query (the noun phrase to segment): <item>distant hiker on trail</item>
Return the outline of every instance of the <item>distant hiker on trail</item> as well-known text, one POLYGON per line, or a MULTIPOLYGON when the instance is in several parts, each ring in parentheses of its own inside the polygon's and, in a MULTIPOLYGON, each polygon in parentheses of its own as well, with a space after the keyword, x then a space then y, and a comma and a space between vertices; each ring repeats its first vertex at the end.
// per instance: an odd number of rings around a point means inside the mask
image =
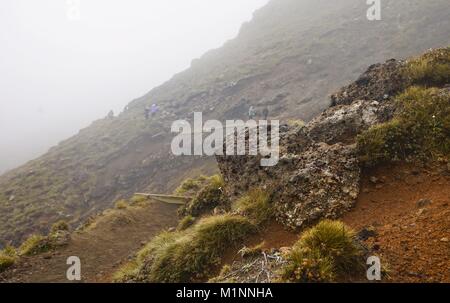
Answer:
POLYGON ((152 118, 158 111, 158 107, 157 104, 152 104, 151 110, 151 114, 152 118))
POLYGON ((253 106, 250 106, 248 113, 248 116, 250 120, 254 118, 256 116, 256 112, 253 106))
POLYGON ((268 107, 266 105, 262 111, 262 113, 264 120, 267 120, 268 119, 269 111, 268 107))
POLYGON ((112 119, 114 118, 114 111, 112 110, 108 113, 107 118, 112 119))
POLYGON ((145 109, 145 119, 148 120, 150 115, 151 110, 149 106, 146 106, 145 109))

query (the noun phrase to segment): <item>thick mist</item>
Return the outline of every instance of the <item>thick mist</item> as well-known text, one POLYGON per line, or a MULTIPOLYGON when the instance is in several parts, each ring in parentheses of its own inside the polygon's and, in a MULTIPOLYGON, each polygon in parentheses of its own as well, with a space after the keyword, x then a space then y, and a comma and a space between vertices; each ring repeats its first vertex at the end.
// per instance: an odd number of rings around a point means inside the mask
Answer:
POLYGON ((200 0, 81 0, 77 1, 49 0, 3 0, 0 4, 0 166, 0 173, 17 166, 47 151, 49 147, 74 134, 81 128, 88 126, 93 120, 104 117, 111 109, 117 114, 127 103, 167 80, 174 74, 189 67, 191 60, 199 57, 209 49, 220 47, 224 42, 236 36, 242 23, 250 19, 254 10, 266 4, 269 0, 232 0, 222 1, 200 0))

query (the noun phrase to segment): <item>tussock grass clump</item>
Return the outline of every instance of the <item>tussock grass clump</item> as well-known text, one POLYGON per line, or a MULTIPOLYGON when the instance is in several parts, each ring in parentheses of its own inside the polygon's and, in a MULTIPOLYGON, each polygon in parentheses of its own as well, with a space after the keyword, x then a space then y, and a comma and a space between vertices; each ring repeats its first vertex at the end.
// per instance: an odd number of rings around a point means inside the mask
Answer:
POLYGON ((15 265, 14 264, 16 260, 14 257, 8 256, 1 253, 0 254, 0 272, 4 271, 5 270, 13 265, 15 265))
POLYGON ((120 200, 115 203, 115 208, 119 210, 122 210, 128 208, 129 205, 127 201, 125 200, 120 200))
POLYGON ((359 135, 357 140, 359 157, 362 163, 368 166, 375 165, 379 163, 416 158, 432 159, 442 155, 448 157, 450 154, 450 93, 434 88, 411 87, 402 94, 397 97, 395 101, 398 109, 393 119, 386 123, 374 126, 368 130, 359 135))
POLYGON ((354 232, 339 221, 325 220, 304 233, 300 239, 293 247, 288 257, 289 262, 283 269, 282 276, 284 280, 295 282, 330 282, 334 281, 338 278, 364 270, 363 253, 361 246, 356 241, 354 232))
POLYGON ((61 220, 53 224, 51 228, 50 233, 56 233, 62 231, 69 231, 69 227, 70 228, 67 222, 63 220, 61 220))
POLYGON ((218 265, 224 252, 231 246, 243 240, 246 235, 256 231, 256 227, 245 218, 240 216, 225 215, 204 218, 197 224, 187 230, 175 232, 164 232, 153 239, 138 253, 133 265, 128 264, 128 270, 121 269, 117 275, 118 281, 128 280, 152 282, 187 282, 200 281, 208 276, 208 272, 213 266, 218 265))
POLYGON ((17 257, 17 252, 14 246, 7 245, 4 249, 0 251, 0 254, 5 256, 14 257, 14 258, 17 257))
POLYGON ((193 199, 179 210, 180 215, 190 215, 195 217, 203 214, 208 212, 212 210, 218 206, 223 206, 228 204, 228 198, 224 194, 223 190, 224 186, 224 181, 221 175, 215 175, 208 178, 205 185, 200 189, 193 199))
POLYGON ((23 255, 27 256, 34 255, 49 251, 51 248, 51 246, 47 238, 43 236, 39 235, 31 235, 26 241, 22 243, 18 250, 19 254, 19 255, 23 255))
POLYGON ((0 251, 0 272, 1 272, 12 266, 16 262, 17 258, 17 253, 14 247, 10 246, 6 246, 3 250, 0 251))
POLYGON ((256 223, 259 224, 263 223, 269 220, 273 215, 273 210, 270 199, 270 195, 265 191, 261 189, 251 189, 247 194, 243 196, 239 199, 232 205, 232 209, 248 217, 256 223))
POLYGON ((134 195, 130 200, 130 201, 129 205, 137 207, 143 207, 149 204, 149 200, 147 197, 138 195, 134 195))
POLYGON ((450 83, 450 47, 446 48, 434 50, 412 60, 408 63, 405 69, 405 74, 411 81, 414 84, 430 86, 439 86, 450 83))
POLYGON ((183 183, 175 190, 175 194, 182 195, 189 192, 195 192, 199 191, 202 187, 203 186, 203 182, 208 178, 204 176, 200 176, 197 178, 189 178, 183 181, 183 183))
POLYGON ((188 228, 192 225, 193 225, 196 219, 196 218, 190 215, 188 215, 181 219, 177 227, 177 230, 180 231, 186 230, 188 228))

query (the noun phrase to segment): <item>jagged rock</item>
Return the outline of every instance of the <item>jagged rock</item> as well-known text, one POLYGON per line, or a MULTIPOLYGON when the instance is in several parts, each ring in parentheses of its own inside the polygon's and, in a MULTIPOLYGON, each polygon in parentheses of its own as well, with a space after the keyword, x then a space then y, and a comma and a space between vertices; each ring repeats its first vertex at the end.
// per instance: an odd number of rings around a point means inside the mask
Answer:
POLYGON ((275 194, 274 198, 276 210, 276 216, 279 221, 289 228, 296 229, 302 227, 306 223, 312 223, 321 218, 333 218, 340 215, 352 207, 359 193, 359 183, 360 173, 357 160, 354 151, 355 146, 338 144, 330 145, 320 143, 314 145, 297 159, 294 165, 295 169, 290 173, 284 174, 278 186, 274 189, 275 194))
POLYGON ((311 138, 317 142, 325 142, 329 144, 333 144, 339 142, 353 142, 357 134, 375 124, 384 122, 391 119, 394 110, 392 105, 387 103, 381 104, 377 101, 367 101, 359 100, 347 105, 343 105, 332 107, 325 111, 307 125, 307 129, 311 138))
POLYGON ((370 66, 368 70, 355 82, 348 86, 343 88, 338 92, 331 96, 332 106, 345 104, 349 104, 356 100, 375 100, 381 102, 385 101, 407 87, 408 82, 403 75, 402 72, 403 61, 398 61, 394 59, 390 59, 383 64, 377 64, 370 66))

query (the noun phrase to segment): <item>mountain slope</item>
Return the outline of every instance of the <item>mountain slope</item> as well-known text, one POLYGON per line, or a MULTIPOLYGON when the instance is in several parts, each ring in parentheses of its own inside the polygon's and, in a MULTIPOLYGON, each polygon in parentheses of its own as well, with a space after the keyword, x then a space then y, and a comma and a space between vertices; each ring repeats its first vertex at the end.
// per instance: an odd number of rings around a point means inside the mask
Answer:
POLYGON ((223 178, 201 178, 188 180, 179 188, 197 196, 178 212, 187 216, 174 228, 176 205, 149 203, 144 199, 136 197, 129 202, 121 201, 114 210, 107 210, 56 245, 51 245, 59 238, 52 235, 57 230, 68 236, 67 228, 58 223, 48 237, 33 243, 34 250, 18 249, 19 255, 11 247, 0 253, 6 261, 11 257, 13 262, 5 262, 0 281, 65 281, 65 261, 68 256, 81 256, 83 261, 83 281, 162 282, 193 281, 260 282, 290 281, 295 282, 344 282, 366 281, 365 261, 368 256, 379 256, 382 263, 382 281, 407 282, 448 282, 449 252, 450 130, 450 48, 441 48, 404 61, 389 60, 385 63, 373 65, 353 83, 333 94, 333 105, 305 125, 282 125, 281 130, 281 157, 278 167, 260 168, 258 156, 217 156, 223 178), (315 265, 324 265, 327 270, 317 271, 315 265), (324 218, 342 219, 345 225, 338 221, 329 221, 324 218), (343 249, 349 243, 354 249, 343 249), (402 133, 402 129, 408 130, 407 137, 402 133))
POLYGON ((243 26, 237 38, 193 61, 190 69, 174 76, 171 80, 131 103, 118 117, 99 120, 73 137, 53 148, 45 155, 0 177, 0 246, 8 242, 17 243, 32 232, 46 232, 51 222, 64 218, 75 224, 110 205, 114 200, 140 190, 168 191, 188 175, 200 172, 211 172, 217 169, 213 158, 174 157, 170 152, 170 125, 173 120, 191 118, 193 111, 203 111, 205 118, 235 119, 244 117, 250 103, 258 106, 269 105, 271 117, 286 119, 294 117, 309 120, 328 105, 327 95, 355 77, 369 65, 393 57, 406 57, 429 48, 449 45, 450 11, 447 0, 387 0, 383 2, 383 21, 367 22, 365 1, 355 0, 330 1, 320 0, 272 0, 268 5, 255 13, 253 20, 243 26), (157 102, 162 110, 157 116, 147 122, 143 115, 145 106, 157 102))

